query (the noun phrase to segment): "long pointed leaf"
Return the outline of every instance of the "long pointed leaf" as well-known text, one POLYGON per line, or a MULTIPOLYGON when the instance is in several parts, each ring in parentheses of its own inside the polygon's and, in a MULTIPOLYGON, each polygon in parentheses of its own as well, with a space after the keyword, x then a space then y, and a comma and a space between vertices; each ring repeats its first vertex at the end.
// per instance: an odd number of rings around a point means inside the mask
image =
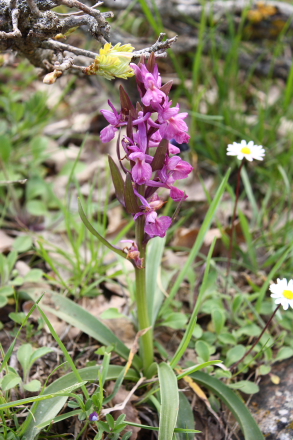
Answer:
POLYGON ((238 396, 227 386, 218 379, 207 374, 202 372, 197 372, 190 375, 196 382, 204 386, 209 389, 219 397, 225 404, 230 410, 233 414, 235 418, 239 423, 244 434, 245 440, 264 440, 264 437, 259 428, 256 422, 246 406, 238 396))
POLYGON ((146 278, 146 285, 149 316, 151 324, 154 325, 158 312, 164 297, 164 295, 158 284, 158 278, 159 272, 161 268, 161 262, 165 244, 167 238, 154 237, 150 242, 147 247, 146 278))
POLYGON ((159 440, 171 440, 173 436, 174 430, 176 426, 177 419, 179 408, 179 395, 178 390, 177 379, 175 374, 172 368, 166 363, 164 362, 158 365, 158 372, 160 385, 161 403, 160 423, 159 428, 159 440))
POLYGON ((79 208, 79 213, 82 220, 85 225, 90 232, 101 241, 104 245, 117 254, 126 259, 126 255, 122 250, 118 249, 109 243, 105 238, 101 236, 91 224, 85 214, 82 207, 80 200, 78 200, 79 208))
MULTIPOLYGON (((50 292, 51 298, 57 309, 55 309, 44 304, 40 304, 43 310, 54 314, 60 318, 94 338, 103 344, 109 346, 113 345, 115 352, 125 359, 127 360, 129 355, 129 350, 113 332, 97 318, 77 304, 65 297, 55 292, 50 292)), ((140 369, 141 365, 140 359, 136 356, 134 358, 133 365, 136 369, 140 369)))
POLYGON ((109 165, 113 183, 114 184, 115 192, 117 198, 120 203, 124 206, 125 206, 124 195, 124 182, 119 169, 117 165, 114 161, 111 156, 108 156, 109 165))
MULTIPOLYGON (((195 425, 195 421, 191 405, 183 392, 180 392, 179 395, 179 410, 177 422, 177 428, 189 429, 194 430, 195 425)), ((194 440, 194 434, 184 432, 180 432, 177 436, 177 440, 194 440)))
POLYGON ((137 113, 129 97, 129 96, 125 90, 121 84, 119 88, 120 94, 121 109, 124 114, 124 111, 127 115, 129 112, 133 120, 137 118, 137 113))
POLYGON ((127 173, 126 177, 124 193, 124 196, 126 207, 127 212, 133 214, 140 212, 140 209, 137 201, 137 197, 135 196, 132 184, 132 181, 129 173, 127 173))
POLYGON ((160 170, 163 166, 166 156, 168 148, 169 142, 165 139, 163 139, 156 150, 151 166, 152 166, 152 170, 155 171, 160 170))

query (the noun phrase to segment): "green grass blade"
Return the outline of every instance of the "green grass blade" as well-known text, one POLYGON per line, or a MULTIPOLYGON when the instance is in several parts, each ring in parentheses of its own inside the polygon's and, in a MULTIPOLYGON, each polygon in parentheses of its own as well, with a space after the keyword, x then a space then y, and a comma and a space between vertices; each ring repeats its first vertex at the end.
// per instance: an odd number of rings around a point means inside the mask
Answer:
POLYGON ((57 423, 61 421, 65 420, 71 417, 78 415, 82 413, 82 410, 80 409, 72 411, 69 412, 53 418, 52 421, 48 421, 44 422, 37 426, 37 428, 42 429, 52 423, 57 423))
POLYGON ((197 300, 186 330, 178 348, 173 358, 170 363, 172 367, 176 366, 184 354, 188 346, 193 334, 196 324, 197 320, 197 316, 201 305, 203 295, 204 295, 206 284, 208 278, 210 267, 211 260, 216 241, 216 237, 214 239, 208 253, 206 267, 203 280, 197 300))
POLYGON ((235 418, 239 423, 244 435, 245 440, 264 440, 264 437, 250 412, 246 406, 238 396, 228 387, 218 379, 207 374, 202 372, 198 372, 191 374, 191 377, 199 384, 204 386, 210 390, 217 395, 230 410, 233 414, 235 418))
POLYGON ((75 384, 71 386, 55 392, 51 392, 45 395, 42 395, 30 397, 5 403, 0 405, 0 411, 16 406, 23 405, 30 403, 36 402, 37 403, 46 400, 54 398, 59 398, 59 396, 62 396, 62 398, 67 394, 68 394, 86 384, 86 381, 78 382, 75 379, 75 384))
POLYGON ((284 96, 284 110, 287 110, 292 101, 293 93, 293 65, 291 65, 289 76, 288 76, 286 88, 284 96))
POLYGON ((151 324, 154 325, 158 312, 164 297, 163 293, 158 285, 158 277, 161 266, 161 262, 165 244, 167 238, 154 237, 150 242, 147 247, 146 272, 146 285, 149 316, 151 324))
MULTIPOLYGON (((108 346, 113 345, 115 352, 125 359, 127 360, 129 355, 129 350, 111 330, 97 318, 77 304, 65 297, 57 293, 51 292, 51 298, 56 307, 56 310, 46 305, 42 305, 43 310, 47 311, 54 314, 60 318, 94 338, 103 344, 108 346)), ((141 365, 140 359, 135 355, 133 362, 133 365, 136 369, 140 369, 141 365)))
POLYGON ((182 378, 206 367, 212 365, 216 365, 223 362, 220 360, 211 360, 213 361, 208 361, 196 366, 191 367, 186 370, 183 370, 183 372, 179 374, 178 373, 177 380, 183 379, 182 378))
MULTIPOLYGON (((125 423, 130 426, 139 427, 143 429, 147 429, 156 431, 160 429, 159 428, 154 426, 150 426, 141 424, 139 424, 132 422, 126 420, 125 423)), ((200 433, 201 431, 196 430, 192 429, 188 429, 176 428, 175 427, 174 432, 185 433, 200 433)))
POLYGON ((177 379, 175 374, 172 368, 166 363, 164 362, 158 365, 158 372, 160 385, 161 403, 160 424, 159 429, 159 433, 158 440, 171 440, 173 436, 174 430, 176 425, 179 408, 179 395, 178 390, 177 379))
POLYGON ((247 251, 250 258, 250 261, 255 272, 258 268, 258 264, 255 246, 253 242, 253 237, 250 231, 250 226, 246 217, 243 213, 242 211, 238 210, 238 213, 242 230, 247 244, 247 251))
POLYGON ((169 296, 165 302, 162 308, 164 311, 170 304, 170 303, 175 296, 190 267, 193 263, 199 252, 204 241, 205 236, 208 231, 213 220, 214 216, 222 198, 230 173, 230 169, 229 169, 223 179, 213 200, 207 213, 204 221, 200 229, 199 233, 187 260, 185 264, 177 278, 172 288, 169 296))
POLYGON ((163 32, 163 27, 161 23, 160 17, 156 14, 157 16, 157 20, 159 17, 159 23, 155 20, 153 11, 150 9, 148 4, 146 0, 139 0, 139 2, 142 8, 144 14, 149 22, 149 23, 155 32, 158 34, 161 32, 163 32))
MULTIPOLYGON (((82 383, 82 379, 77 369, 73 360, 69 354, 65 346, 57 334, 52 325, 50 321, 47 317, 45 313, 43 311, 41 307, 37 306, 37 308, 45 322, 49 328, 52 335, 58 344, 61 349, 68 364, 71 368, 76 377, 77 381, 81 383, 82 383)), ((89 398, 89 396, 87 390, 85 386, 81 386, 84 393, 85 397, 89 398)))
POLYGON ((246 170, 243 166, 241 172, 241 177, 243 182, 246 193, 251 205, 253 214, 253 222, 255 223, 258 218, 259 212, 258 206, 256 201, 252 187, 246 170))

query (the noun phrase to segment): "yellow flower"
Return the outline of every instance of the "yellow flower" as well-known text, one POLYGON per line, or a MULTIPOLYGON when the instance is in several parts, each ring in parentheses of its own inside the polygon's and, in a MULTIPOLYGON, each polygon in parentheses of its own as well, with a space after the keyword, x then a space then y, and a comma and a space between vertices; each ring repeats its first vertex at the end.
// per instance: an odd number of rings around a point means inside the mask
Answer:
POLYGON ((106 43, 104 47, 100 49, 100 51, 95 60, 90 66, 85 69, 86 73, 90 75, 95 74, 102 76, 110 81, 116 77, 126 79, 134 75, 134 71, 129 65, 133 56, 132 53, 134 49, 130 44, 121 45, 120 43, 116 44, 113 48, 111 43, 106 43))

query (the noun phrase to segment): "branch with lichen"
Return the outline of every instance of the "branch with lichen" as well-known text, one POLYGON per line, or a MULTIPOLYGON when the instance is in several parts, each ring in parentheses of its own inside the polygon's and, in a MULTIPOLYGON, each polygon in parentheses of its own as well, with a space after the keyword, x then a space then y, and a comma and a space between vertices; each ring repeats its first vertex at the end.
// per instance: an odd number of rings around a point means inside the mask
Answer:
POLYGON ((107 21, 108 17, 113 17, 112 11, 102 12, 97 8, 103 3, 99 1, 91 7, 78 0, 29 0, 25 2, 17 0, 0 0, 0 7, 1 15, 6 18, 0 22, 0 52, 8 49, 16 51, 25 57, 34 65, 43 69, 45 75, 44 82, 50 84, 54 82, 66 71, 73 69, 77 69, 85 74, 95 74, 102 75, 109 79, 116 77, 125 78, 134 74, 129 66, 130 59, 143 57, 148 58, 153 51, 158 57, 166 56, 166 50, 175 42, 177 37, 164 40, 165 34, 161 34, 156 42, 151 46, 138 51, 128 44, 116 44, 113 48, 109 40, 110 26, 107 21), (103 46, 98 54, 60 41, 81 26, 86 26, 91 35, 103 46), (77 8, 78 12, 66 13, 58 13, 52 10, 58 5, 63 5, 69 8, 77 8), (75 60, 79 55, 95 61, 82 66, 75 60), (124 48, 132 47, 131 52, 124 48))

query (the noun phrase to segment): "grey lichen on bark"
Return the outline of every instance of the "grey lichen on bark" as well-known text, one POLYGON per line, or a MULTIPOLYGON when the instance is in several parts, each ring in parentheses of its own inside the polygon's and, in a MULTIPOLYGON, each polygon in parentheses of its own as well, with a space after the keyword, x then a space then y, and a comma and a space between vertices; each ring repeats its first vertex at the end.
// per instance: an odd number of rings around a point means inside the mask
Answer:
MULTIPOLYGON (((110 26, 107 19, 115 15, 111 12, 101 12, 97 9, 103 2, 97 3, 91 7, 79 0, 0 0, 0 52, 11 50, 17 52, 29 60, 33 65, 42 69, 45 73, 55 71, 57 63, 60 72, 70 68, 79 68, 74 63, 74 56, 82 55, 93 59, 97 54, 58 41, 58 35, 63 35, 72 29, 81 26, 85 26, 92 37, 102 45, 109 42, 110 26), (57 13, 53 9, 61 5, 78 10, 70 13, 57 13)), ((164 40, 161 35, 154 45, 134 54, 134 56, 147 55, 153 50, 161 57, 176 39, 164 40)))

